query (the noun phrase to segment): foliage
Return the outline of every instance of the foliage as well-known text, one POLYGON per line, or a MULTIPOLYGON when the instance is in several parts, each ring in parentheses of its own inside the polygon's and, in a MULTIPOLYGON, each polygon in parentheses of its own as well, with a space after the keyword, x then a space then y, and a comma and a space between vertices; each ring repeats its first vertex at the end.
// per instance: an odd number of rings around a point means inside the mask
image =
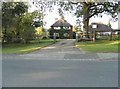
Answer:
POLYGON ((83 18, 83 22, 84 26, 83 25, 84 33, 85 31, 87 35, 88 34, 88 30, 89 20, 91 17, 97 16, 102 17, 102 13, 108 14, 112 16, 113 20, 114 21, 118 20, 118 14, 120 11, 120 7, 117 1, 109 2, 111 1, 105 2, 103 2, 99 1, 99 2, 95 0, 86 0, 78 1, 80 0, 69 1, 65 1, 67 0, 63 1, 60 0, 52 1, 47 0, 45 1, 40 0, 33 3, 37 6, 35 7, 38 7, 43 11, 45 12, 49 7, 50 11, 52 7, 53 9, 53 6, 57 5, 61 7, 58 9, 60 16, 63 16, 64 12, 63 14, 63 10, 65 11, 69 11, 74 13, 77 17, 81 17, 83 18))
POLYGON ((108 25, 110 28, 111 26, 111 24, 109 20, 108 25))
POLYGON ((26 43, 30 41, 30 40, 34 39, 35 33, 34 35, 35 32, 34 27, 32 25, 32 21, 34 16, 30 13, 26 13, 26 14, 22 16, 22 19, 20 23, 21 28, 22 32, 21 33, 21 37, 25 44, 26 43))
POLYGON ((36 27, 35 29, 36 33, 35 31, 36 38, 40 40, 41 38, 42 40, 43 34, 43 28, 41 27, 36 27))
POLYGON ((64 35, 62 34, 64 34, 66 30, 61 26, 60 29, 60 35, 63 39, 64 37, 64 35))
POLYGON ((88 0, 83 0, 83 2, 77 1, 77 0, 73 2, 72 1, 70 2, 60 2, 59 4, 61 7, 62 8, 67 11, 73 11, 77 17, 83 17, 83 22, 84 26, 83 27, 85 32, 86 30, 86 34, 88 34, 88 31, 89 19, 94 16, 98 16, 102 17, 102 14, 100 13, 103 13, 111 15, 114 21, 118 20, 118 16, 117 18, 119 11, 120 13, 120 8, 118 2, 112 1, 114 2, 95 2, 95 0, 92 1, 88 0))
POLYGON ((37 28, 38 27, 40 27, 42 23, 39 21, 34 21, 33 24, 33 26, 37 28))
POLYGON ((82 32, 81 28, 77 26, 74 26, 74 30, 73 31, 77 33, 78 32, 82 32))
POLYGON ((51 11, 50 12, 54 9, 53 6, 57 4, 57 0, 56 1, 54 0, 35 0, 31 3, 34 4, 35 7, 39 9, 37 11, 41 13, 41 18, 39 23, 36 24, 39 25, 39 24, 43 26, 42 27, 47 23, 42 19, 47 15, 49 15, 45 12, 51 11))
POLYGON ((64 14, 61 8, 58 8, 59 14, 60 17, 64 17, 64 14))
POLYGON ((42 35, 43 32, 41 27, 37 27, 36 29, 35 27, 36 33, 36 35, 42 35))
MULTIPOLYGON (((22 2, 3 2, 2 7, 2 28, 3 32, 2 30, 3 36, 3 42, 22 42, 27 43, 31 40, 35 38, 35 30, 33 26, 32 26, 34 22, 33 19, 36 17, 41 18, 41 14, 39 12, 35 11, 31 13, 26 12, 28 11, 28 7, 26 3, 22 2)), ((38 26, 41 26, 41 22, 40 25, 38 22, 38 26)))
POLYGON ((2 22, 3 36, 3 42, 6 41, 7 42, 12 41, 11 38, 12 40, 12 36, 18 38, 16 39, 20 39, 20 31, 19 22, 21 21, 20 16, 24 14, 27 10, 28 8, 26 4, 22 2, 3 2, 2 7, 2 22))
POLYGON ((116 35, 114 36, 113 37, 114 42, 115 41, 120 39, 120 35, 116 35))
POLYGON ((35 27, 39 27, 43 25, 42 17, 42 13, 39 12, 39 11, 36 11, 32 12, 33 15, 34 16, 32 25, 35 27))
POLYGON ((7 28, 9 28, 12 24, 12 20, 14 19, 11 19, 13 16, 12 12, 13 8, 13 4, 11 3, 4 3, 3 1, 2 8, 2 25, 3 29, 2 27, 3 32, 2 30, 3 34, 3 40, 7 40, 8 39, 7 34, 7 28))

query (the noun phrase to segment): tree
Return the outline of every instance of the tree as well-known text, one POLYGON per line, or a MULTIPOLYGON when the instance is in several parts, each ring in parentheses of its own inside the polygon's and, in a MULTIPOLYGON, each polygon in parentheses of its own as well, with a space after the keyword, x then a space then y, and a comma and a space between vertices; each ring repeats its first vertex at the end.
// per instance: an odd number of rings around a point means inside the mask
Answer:
POLYGON ((60 5, 59 12, 63 12, 61 11, 62 9, 66 11, 74 12, 77 17, 82 17, 83 19, 83 24, 84 24, 83 28, 85 32, 86 35, 88 35, 88 31, 89 19, 94 16, 98 16, 102 17, 102 13, 108 14, 112 16, 112 18, 114 18, 113 20, 115 21, 119 18, 117 18, 119 10, 120 12, 120 7, 118 3, 118 2, 115 1, 111 2, 110 1, 106 2, 99 2, 95 0, 82 0, 82 2, 78 1, 80 0, 68 1, 62 1, 58 0, 54 1, 44 1, 40 0, 39 2, 34 2, 37 7, 40 7, 46 9, 51 8, 55 5, 59 5, 59 7, 60 5))
POLYGON ((117 17, 117 16, 120 10, 120 8, 118 2, 112 1, 114 2, 95 2, 95 0, 93 2, 90 0, 84 0, 84 2, 76 2, 78 1, 74 2, 76 1, 70 2, 60 2, 59 5, 65 9, 63 10, 67 10, 67 11, 71 10, 75 10, 75 15, 78 17, 83 17, 83 24, 84 24, 83 28, 86 33, 84 34, 88 35, 88 31, 89 19, 94 16, 98 16, 102 17, 102 14, 100 13, 103 13, 111 15, 115 22, 118 18, 117 17))
POLYGON ((59 15, 61 18, 64 17, 64 13, 61 8, 58 8, 59 15))
POLYGON ((41 15, 41 16, 40 20, 42 24, 41 23, 42 27, 46 24, 47 23, 43 21, 45 15, 47 15, 46 11, 47 12, 48 11, 52 11, 54 9, 53 6, 56 5, 57 2, 52 0, 36 0, 35 2, 35 0, 31 3, 33 4, 37 7, 35 8, 38 8, 37 13, 38 11, 41 15))
POLYGON ((27 6, 25 3, 21 2, 3 2, 2 7, 2 20, 3 34, 3 42, 6 41, 6 42, 11 41, 13 40, 11 40, 14 34, 15 36, 16 34, 16 39, 17 37, 19 41, 20 37, 20 28, 19 24, 21 20, 20 16, 24 14, 26 12, 27 12, 28 7, 27 6), (13 29, 10 28, 14 28, 14 32, 13 29))
POLYGON ((14 6, 13 7, 13 3, 7 3, 3 2, 2 7, 2 28, 3 32, 2 30, 3 34, 3 38, 2 41, 5 42, 3 41, 7 41, 8 36, 7 35, 7 28, 9 28, 12 24, 12 22, 13 18, 12 20, 13 15, 12 11, 14 6))
POLYGON ((42 13, 38 12, 39 11, 36 11, 32 12, 33 17, 34 16, 32 25, 35 27, 39 27, 43 25, 43 23, 41 19, 42 17, 42 13))
POLYGON ((42 17, 43 17, 41 12, 37 11, 33 11, 35 12, 31 13, 35 16, 33 20, 33 24, 31 24, 35 27, 36 33, 35 31, 36 38, 40 41, 41 38, 42 40, 43 34, 43 22, 42 17))
POLYGON ((31 13, 27 13, 21 17, 21 21, 19 25, 20 25, 21 29, 21 35, 20 36, 23 42, 25 43, 29 43, 29 41, 34 39, 35 37, 35 30, 33 26, 32 26, 34 15, 31 13))
POLYGON ((15 26, 16 26, 16 36, 17 42, 20 42, 21 40, 20 36, 21 34, 20 35, 21 26, 18 24, 21 22, 22 18, 21 19, 22 15, 23 15, 27 12, 28 8, 28 7, 25 3, 21 2, 16 2, 18 3, 14 3, 16 4, 14 10, 13 8, 13 12, 17 19, 15 26))

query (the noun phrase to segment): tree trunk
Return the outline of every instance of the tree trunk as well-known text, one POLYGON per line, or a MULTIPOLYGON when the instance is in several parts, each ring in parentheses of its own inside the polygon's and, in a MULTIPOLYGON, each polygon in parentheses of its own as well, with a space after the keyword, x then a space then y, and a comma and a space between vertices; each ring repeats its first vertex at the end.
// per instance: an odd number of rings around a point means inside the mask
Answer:
POLYGON ((19 30, 16 35, 17 41, 18 44, 20 42, 20 38, 19 34, 20 36, 19 32, 19 30))
POLYGON ((85 17, 83 23, 84 24, 83 27, 83 31, 85 31, 85 37, 88 38, 89 38, 88 31, 89 23, 89 19, 85 20, 85 17))
POLYGON ((17 24, 16 27, 17 25, 16 30, 16 42, 19 43, 20 43, 21 39, 20 38, 21 33, 20 32, 20 27, 18 22, 17 24))
POLYGON ((85 10, 83 16, 83 31, 85 31, 85 33, 84 33, 86 38, 89 38, 88 32, 89 22, 89 5, 85 3, 83 4, 83 8, 85 8, 85 10))
POLYGON ((4 30, 5 28, 4 34, 2 40, 3 44, 6 40, 7 34, 7 27, 5 25, 4 30))

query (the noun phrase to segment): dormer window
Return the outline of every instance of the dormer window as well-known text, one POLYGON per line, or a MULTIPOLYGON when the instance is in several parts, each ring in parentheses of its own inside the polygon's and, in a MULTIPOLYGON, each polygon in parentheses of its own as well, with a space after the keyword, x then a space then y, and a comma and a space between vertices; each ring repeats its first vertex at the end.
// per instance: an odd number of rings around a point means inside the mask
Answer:
POLYGON ((94 24, 93 23, 92 28, 96 29, 94 28, 97 28, 97 24, 94 24))
POLYGON ((54 27, 55 30, 60 30, 60 27, 54 27))

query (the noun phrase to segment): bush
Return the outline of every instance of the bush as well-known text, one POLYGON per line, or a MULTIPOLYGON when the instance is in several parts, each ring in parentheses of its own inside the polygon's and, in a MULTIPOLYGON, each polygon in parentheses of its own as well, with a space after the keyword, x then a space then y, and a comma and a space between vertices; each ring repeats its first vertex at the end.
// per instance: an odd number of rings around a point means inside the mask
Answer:
POLYGON ((113 35, 113 40, 115 41, 120 39, 120 36, 119 35, 115 35, 114 37, 113 35))

